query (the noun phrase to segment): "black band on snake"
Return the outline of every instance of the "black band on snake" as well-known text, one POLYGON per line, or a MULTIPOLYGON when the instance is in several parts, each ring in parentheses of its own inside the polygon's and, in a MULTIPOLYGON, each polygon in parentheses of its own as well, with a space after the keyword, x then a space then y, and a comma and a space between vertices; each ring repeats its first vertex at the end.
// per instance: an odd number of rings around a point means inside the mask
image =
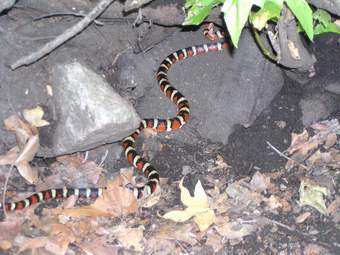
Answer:
MULTIPOLYGON (((122 141, 122 145, 124 150, 125 155, 129 163, 133 165, 139 172, 144 174, 148 181, 144 187, 134 188, 133 192, 137 199, 147 197, 156 191, 160 190, 159 175, 155 168, 144 158, 139 155, 135 148, 135 142, 141 131, 146 128, 150 128, 158 132, 173 131, 181 127, 188 122, 190 114, 190 109, 188 100, 174 87, 170 83, 168 77, 168 72, 171 66, 177 62, 197 55, 201 55, 210 52, 214 52, 229 48, 229 44, 217 42, 215 43, 204 44, 181 49, 171 54, 164 59, 160 65, 156 74, 156 78, 159 84, 161 91, 177 106, 178 110, 176 117, 165 119, 145 119, 141 121, 140 125, 136 131, 122 141)), ((76 195, 80 197, 89 198, 95 198, 101 195, 104 188, 65 188, 61 189, 51 189, 38 192, 23 200, 15 202, 5 203, 5 211, 13 211, 23 209, 29 206, 49 199, 66 198, 72 195, 76 195)), ((2 208, 1 203, 0 208, 2 208)))
POLYGON ((156 74, 156 78, 159 84, 161 91, 177 106, 178 110, 177 114, 175 117, 167 119, 144 119, 137 130, 132 134, 123 140, 122 144, 124 149, 125 155, 129 163, 133 165, 138 171, 143 173, 148 179, 147 184, 142 188, 135 188, 134 193, 137 198, 148 196, 160 188, 159 181, 159 175, 155 168, 144 158, 139 155, 135 149, 135 141, 142 130, 146 128, 150 128, 158 132, 173 131, 183 126, 189 120, 190 112, 189 102, 177 89, 170 84, 168 77, 168 72, 171 66, 177 62, 197 55, 201 55, 205 53, 218 51, 229 48, 229 46, 226 42, 222 43, 218 42, 216 43, 212 43, 200 45, 182 49, 175 52, 166 57, 160 65, 156 74))

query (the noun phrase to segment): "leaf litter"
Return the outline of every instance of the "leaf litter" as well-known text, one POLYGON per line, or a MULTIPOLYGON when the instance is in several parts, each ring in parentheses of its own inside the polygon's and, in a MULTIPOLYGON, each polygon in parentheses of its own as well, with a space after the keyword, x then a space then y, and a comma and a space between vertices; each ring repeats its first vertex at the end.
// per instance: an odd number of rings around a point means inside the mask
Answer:
MULTIPOLYGON (((229 246, 236 246, 258 233, 271 229, 272 234, 281 230, 309 241, 302 251, 306 254, 320 254, 326 252, 328 248, 321 239, 308 231, 308 225, 314 218, 323 215, 336 224, 340 223, 340 198, 336 188, 340 160, 339 143, 340 128, 338 122, 333 120, 314 124, 299 134, 292 134, 291 144, 285 152, 290 159, 284 168, 268 172, 258 171, 250 177, 245 177, 230 181, 223 179, 215 180, 214 176, 232 171, 232 167, 218 154, 214 165, 207 163, 209 175, 197 182, 193 194, 183 184, 183 179, 179 183, 179 189, 174 185, 162 184, 164 195, 160 198, 161 202, 150 209, 142 209, 141 205, 137 202, 127 184, 133 182, 132 169, 124 169, 111 182, 105 179, 106 170, 98 166, 95 162, 85 160, 81 153, 59 157, 50 167, 51 174, 45 177, 43 181, 35 179, 37 190, 64 185, 77 186, 86 184, 92 186, 107 187, 102 196, 89 205, 76 205, 76 197, 70 197, 67 202, 56 208, 46 208, 39 214, 34 214, 34 206, 23 211, 10 214, 6 221, 0 222, 0 249, 4 251, 14 251, 19 252, 30 251, 34 254, 68 254, 71 249, 86 254, 118 254, 120 250, 131 251, 137 254, 188 254, 191 246, 211 247, 213 252, 220 252, 229 246), (175 196, 179 192, 181 202, 172 205, 162 202, 163 197, 175 196)), ((11 116, 5 126, 16 134, 18 146, 0 158, 0 164, 18 164, 18 158, 29 165, 39 147, 38 139, 32 147, 25 147, 33 135, 39 135, 38 129, 33 125, 16 117, 11 116)), ((33 181, 32 177, 27 178, 22 175, 28 182, 33 181)), ((37 125, 46 123, 34 120, 37 125)), ((35 110, 42 117, 40 110, 35 110)))

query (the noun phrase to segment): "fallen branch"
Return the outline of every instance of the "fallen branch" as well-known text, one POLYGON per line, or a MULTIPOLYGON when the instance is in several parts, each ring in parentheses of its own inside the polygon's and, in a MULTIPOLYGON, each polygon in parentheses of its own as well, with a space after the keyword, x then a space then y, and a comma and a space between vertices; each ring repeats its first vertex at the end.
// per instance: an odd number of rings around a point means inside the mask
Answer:
MULTIPOLYGON (((86 15, 84 13, 80 12, 77 13, 73 12, 54 12, 56 13, 52 13, 44 15, 38 17, 33 19, 33 21, 37 21, 48 18, 62 16, 70 16, 81 17, 85 17, 86 15)), ((95 19, 92 21, 97 25, 103 26, 105 24, 95 19)))
POLYGON ((6 176, 6 177, 3 190, 2 203, 2 207, 4 215, 4 219, 8 218, 7 217, 6 206, 6 196, 7 188, 10 176, 11 176, 14 166, 14 164, 11 164, 10 168, 6 176))
POLYGON ((280 156, 288 160, 294 161, 296 163, 300 166, 305 169, 309 169, 306 166, 299 162, 287 156, 272 145, 270 142, 266 141, 267 145, 272 149, 280 156))
POLYGON ((72 27, 71 27, 66 30, 60 35, 53 40, 44 45, 41 49, 28 55, 21 58, 14 63, 9 66, 13 70, 24 65, 28 65, 31 64, 45 56, 65 42, 72 38, 83 30, 99 16, 114 0, 103 0, 97 4, 92 11, 88 13, 85 17, 72 27))

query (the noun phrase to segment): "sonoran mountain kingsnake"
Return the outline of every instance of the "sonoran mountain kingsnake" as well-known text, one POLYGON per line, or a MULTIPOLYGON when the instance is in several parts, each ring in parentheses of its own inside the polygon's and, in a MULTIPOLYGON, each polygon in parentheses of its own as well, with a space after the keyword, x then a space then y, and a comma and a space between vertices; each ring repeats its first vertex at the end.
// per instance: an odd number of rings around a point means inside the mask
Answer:
MULTIPOLYGON (((137 199, 149 196, 157 190, 160 190, 159 175, 155 168, 144 158, 139 155, 135 149, 135 142, 141 131, 146 128, 150 128, 158 132, 173 131, 181 127, 188 122, 190 114, 190 109, 188 100, 174 87, 170 83, 168 79, 168 72, 171 66, 177 62, 197 55, 201 55, 208 52, 220 51, 229 47, 225 41, 194 46, 178 50, 165 58, 160 65, 156 74, 156 77, 161 90, 177 107, 178 111, 175 117, 167 119, 145 119, 141 121, 140 125, 136 131, 122 141, 122 145, 128 162, 134 166, 139 172, 144 174, 148 181, 144 187, 134 188, 133 192, 137 199)), ((13 211, 22 209, 45 200, 59 198, 66 198, 72 195, 76 195, 80 197, 90 198, 96 198, 102 194, 103 188, 64 188, 60 189, 50 189, 36 193, 21 201, 5 203, 5 211, 13 211)))

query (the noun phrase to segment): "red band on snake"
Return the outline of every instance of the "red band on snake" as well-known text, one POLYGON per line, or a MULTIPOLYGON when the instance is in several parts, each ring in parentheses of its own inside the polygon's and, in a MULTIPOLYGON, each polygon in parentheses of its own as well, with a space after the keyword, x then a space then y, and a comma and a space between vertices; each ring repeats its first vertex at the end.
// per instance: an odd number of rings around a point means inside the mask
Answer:
MULTIPOLYGON (((157 190, 160 190, 159 175, 155 168, 144 158, 139 155, 135 149, 135 142, 141 131, 146 128, 150 128, 158 132, 173 131, 181 127, 188 122, 190 114, 190 109, 188 100, 174 87, 170 83, 168 79, 168 72, 171 66, 177 62, 197 55, 201 55, 208 52, 214 52, 229 48, 227 43, 215 42, 217 43, 204 44, 190 47, 179 50, 171 54, 162 61, 156 74, 156 78, 159 84, 161 91, 177 106, 178 110, 176 117, 165 119, 143 119, 138 129, 129 136, 122 140, 122 144, 125 155, 129 163, 133 165, 139 172, 144 174, 148 181, 144 187, 135 188, 133 191, 137 199, 149 196, 157 190)), ((84 198, 96 198, 102 194, 104 188, 64 188, 62 189, 50 189, 36 193, 21 201, 6 203, 4 207, 6 211, 13 211, 23 209, 37 203, 51 199, 65 198, 74 195, 84 198)), ((0 209, 2 207, 0 202, 0 209)))
POLYGON ((168 77, 168 72, 171 66, 177 62, 197 55, 201 55, 205 53, 218 51, 229 48, 229 46, 226 42, 222 43, 218 42, 216 43, 204 44, 179 50, 166 57, 160 65, 156 74, 156 78, 159 84, 161 91, 177 106, 178 110, 177 114, 175 117, 167 119, 144 119, 137 130, 129 136, 124 139, 122 143, 127 160, 131 164, 149 180, 144 187, 134 189, 134 193, 137 199, 148 196, 153 193, 158 189, 160 189, 159 179, 159 175, 155 168, 144 158, 139 155, 135 149, 135 142, 141 131, 146 128, 150 128, 158 132, 173 131, 181 127, 188 122, 190 114, 190 109, 188 100, 174 87, 170 83, 168 77))
MULTIPOLYGON (((35 193, 23 200, 15 202, 7 203, 5 205, 5 211, 11 211, 20 210, 28 207, 34 204, 36 204, 42 201, 46 201, 52 199, 57 199, 70 197, 71 195, 75 195, 81 198, 90 198, 94 199, 100 196, 105 188, 78 188, 80 189, 74 188, 63 188, 59 189, 51 189, 35 193)), ((1 209, 1 203, 0 206, 1 209)))

